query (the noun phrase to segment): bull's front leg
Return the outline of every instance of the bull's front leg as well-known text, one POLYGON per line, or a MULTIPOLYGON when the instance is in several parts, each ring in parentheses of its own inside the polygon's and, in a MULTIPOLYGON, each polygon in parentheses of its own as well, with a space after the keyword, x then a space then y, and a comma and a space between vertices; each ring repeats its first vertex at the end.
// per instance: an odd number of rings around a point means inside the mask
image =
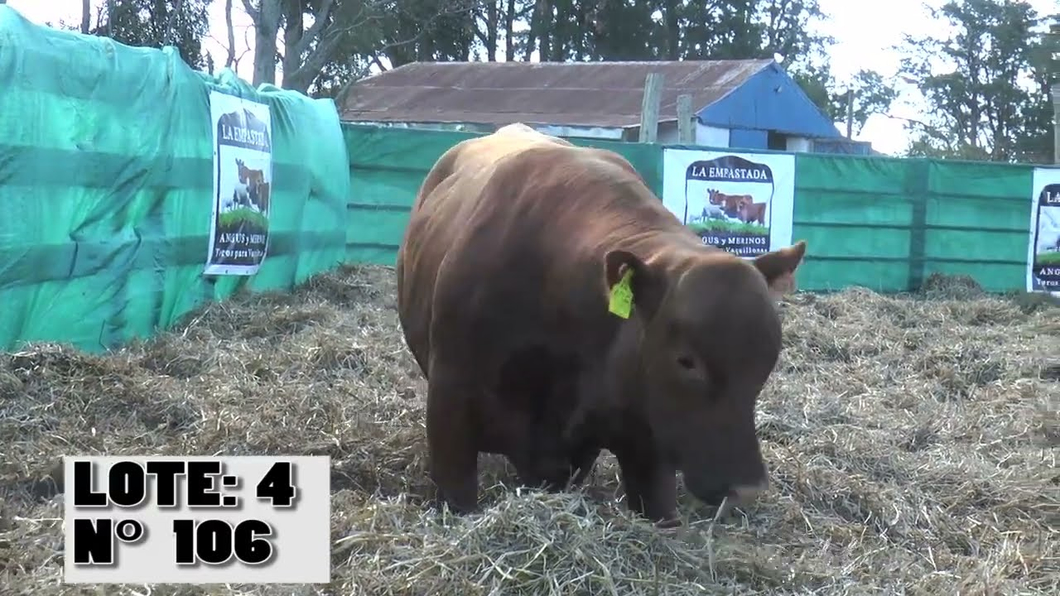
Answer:
POLYGON ((663 527, 679 526, 677 511, 677 488, 676 469, 663 461, 648 449, 631 446, 624 446, 614 451, 620 468, 620 472, 628 507, 634 512, 663 527))
POLYGON ((472 397, 464 386, 438 371, 433 371, 428 388, 426 418, 430 473, 438 491, 438 500, 460 514, 476 511, 478 503, 478 470, 477 461, 478 451, 477 438, 479 434, 474 425, 471 409, 472 397))

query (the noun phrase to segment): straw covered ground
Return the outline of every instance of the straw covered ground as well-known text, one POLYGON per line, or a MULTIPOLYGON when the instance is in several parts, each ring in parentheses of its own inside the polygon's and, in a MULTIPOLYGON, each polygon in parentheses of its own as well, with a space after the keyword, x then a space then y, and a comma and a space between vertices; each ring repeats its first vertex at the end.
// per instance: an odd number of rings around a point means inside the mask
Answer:
POLYGON ((465 517, 447 516, 429 508, 423 421, 424 383, 405 347, 396 318, 392 269, 363 267, 317 276, 292 295, 246 295, 200 309, 173 331, 102 357, 44 344, 0 356, 0 499, 0 592, 46 595, 81 592, 63 584, 59 457, 68 453, 145 454, 327 454, 332 457, 333 579, 331 586, 127 586, 107 593, 428 594, 1043 594, 1060 594, 1060 307, 1026 297, 993 297, 943 279, 918 296, 886 297, 859 288, 828 296, 797 294, 784 302, 785 352, 759 405, 759 428, 774 484, 758 502, 710 525, 714 509, 699 506, 681 491, 686 528, 663 532, 627 515, 619 498, 615 465, 608 455, 584 493, 550 495, 506 489, 513 477, 501 459, 483 456, 484 513, 465 517))

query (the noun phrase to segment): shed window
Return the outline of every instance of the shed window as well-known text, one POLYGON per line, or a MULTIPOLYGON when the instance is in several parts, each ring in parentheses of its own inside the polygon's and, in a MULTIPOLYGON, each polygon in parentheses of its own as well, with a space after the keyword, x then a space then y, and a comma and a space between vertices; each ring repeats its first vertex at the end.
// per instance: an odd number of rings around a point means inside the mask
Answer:
POLYGON ((771 150, 786 151, 787 149, 787 135, 769 130, 767 137, 767 149, 771 150))

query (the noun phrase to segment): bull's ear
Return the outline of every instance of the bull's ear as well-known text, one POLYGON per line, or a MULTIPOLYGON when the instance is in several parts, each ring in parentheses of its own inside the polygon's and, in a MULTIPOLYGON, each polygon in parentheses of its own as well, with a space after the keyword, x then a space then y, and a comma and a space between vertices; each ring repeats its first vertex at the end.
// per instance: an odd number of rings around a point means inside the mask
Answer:
POLYGON ((753 263, 764 276, 771 290, 777 295, 787 293, 794 290, 794 273, 801 263, 806 252, 806 243, 803 239, 792 246, 776 250, 759 256, 754 259, 753 263))
MULTIPOLYGON (((610 298, 616 287, 622 284, 627 284, 631 293, 632 308, 648 319, 655 314, 664 288, 660 277, 654 269, 630 251, 616 249, 605 253, 605 294, 610 298)), ((619 312, 612 311, 615 315, 624 318, 628 316, 619 308, 619 312)))

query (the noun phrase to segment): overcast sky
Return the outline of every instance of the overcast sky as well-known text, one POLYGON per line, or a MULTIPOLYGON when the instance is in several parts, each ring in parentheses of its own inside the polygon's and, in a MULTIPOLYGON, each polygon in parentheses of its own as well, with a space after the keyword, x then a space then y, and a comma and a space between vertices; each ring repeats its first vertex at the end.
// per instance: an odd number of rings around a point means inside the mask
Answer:
MULTIPOLYGON (((903 34, 922 35, 930 34, 936 25, 928 18, 924 5, 940 6, 944 0, 818 0, 828 20, 817 25, 819 31, 833 37, 837 41, 829 52, 834 75, 842 82, 862 68, 877 70, 885 76, 893 76, 899 64, 900 56, 889 48, 901 42, 903 34)), ((908 139, 903 129, 903 119, 920 117, 919 97, 913 85, 899 84, 900 97, 887 116, 878 115, 871 118, 856 139, 871 142, 876 150, 886 153, 898 153, 906 147, 908 139)), ((64 21, 74 23, 80 23, 81 0, 8 0, 8 4, 36 23, 64 21)), ((252 76, 253 56, 252 52, 254 31, 250 20, 243 9, 242 0, 235 0, 233 17, 239 62, 235 71, 249 81, 252 76)), ((211 37, 204 45, 222 65, 227 52, 223 41, 226 37, 223 0, 214 0, 210 9, 211 37)), ((1058 0, 1029 0, 1041 16, 1058 10, 1058 0)), ((102 4, 103 0, 93 0, 93 5, 102 4)))

